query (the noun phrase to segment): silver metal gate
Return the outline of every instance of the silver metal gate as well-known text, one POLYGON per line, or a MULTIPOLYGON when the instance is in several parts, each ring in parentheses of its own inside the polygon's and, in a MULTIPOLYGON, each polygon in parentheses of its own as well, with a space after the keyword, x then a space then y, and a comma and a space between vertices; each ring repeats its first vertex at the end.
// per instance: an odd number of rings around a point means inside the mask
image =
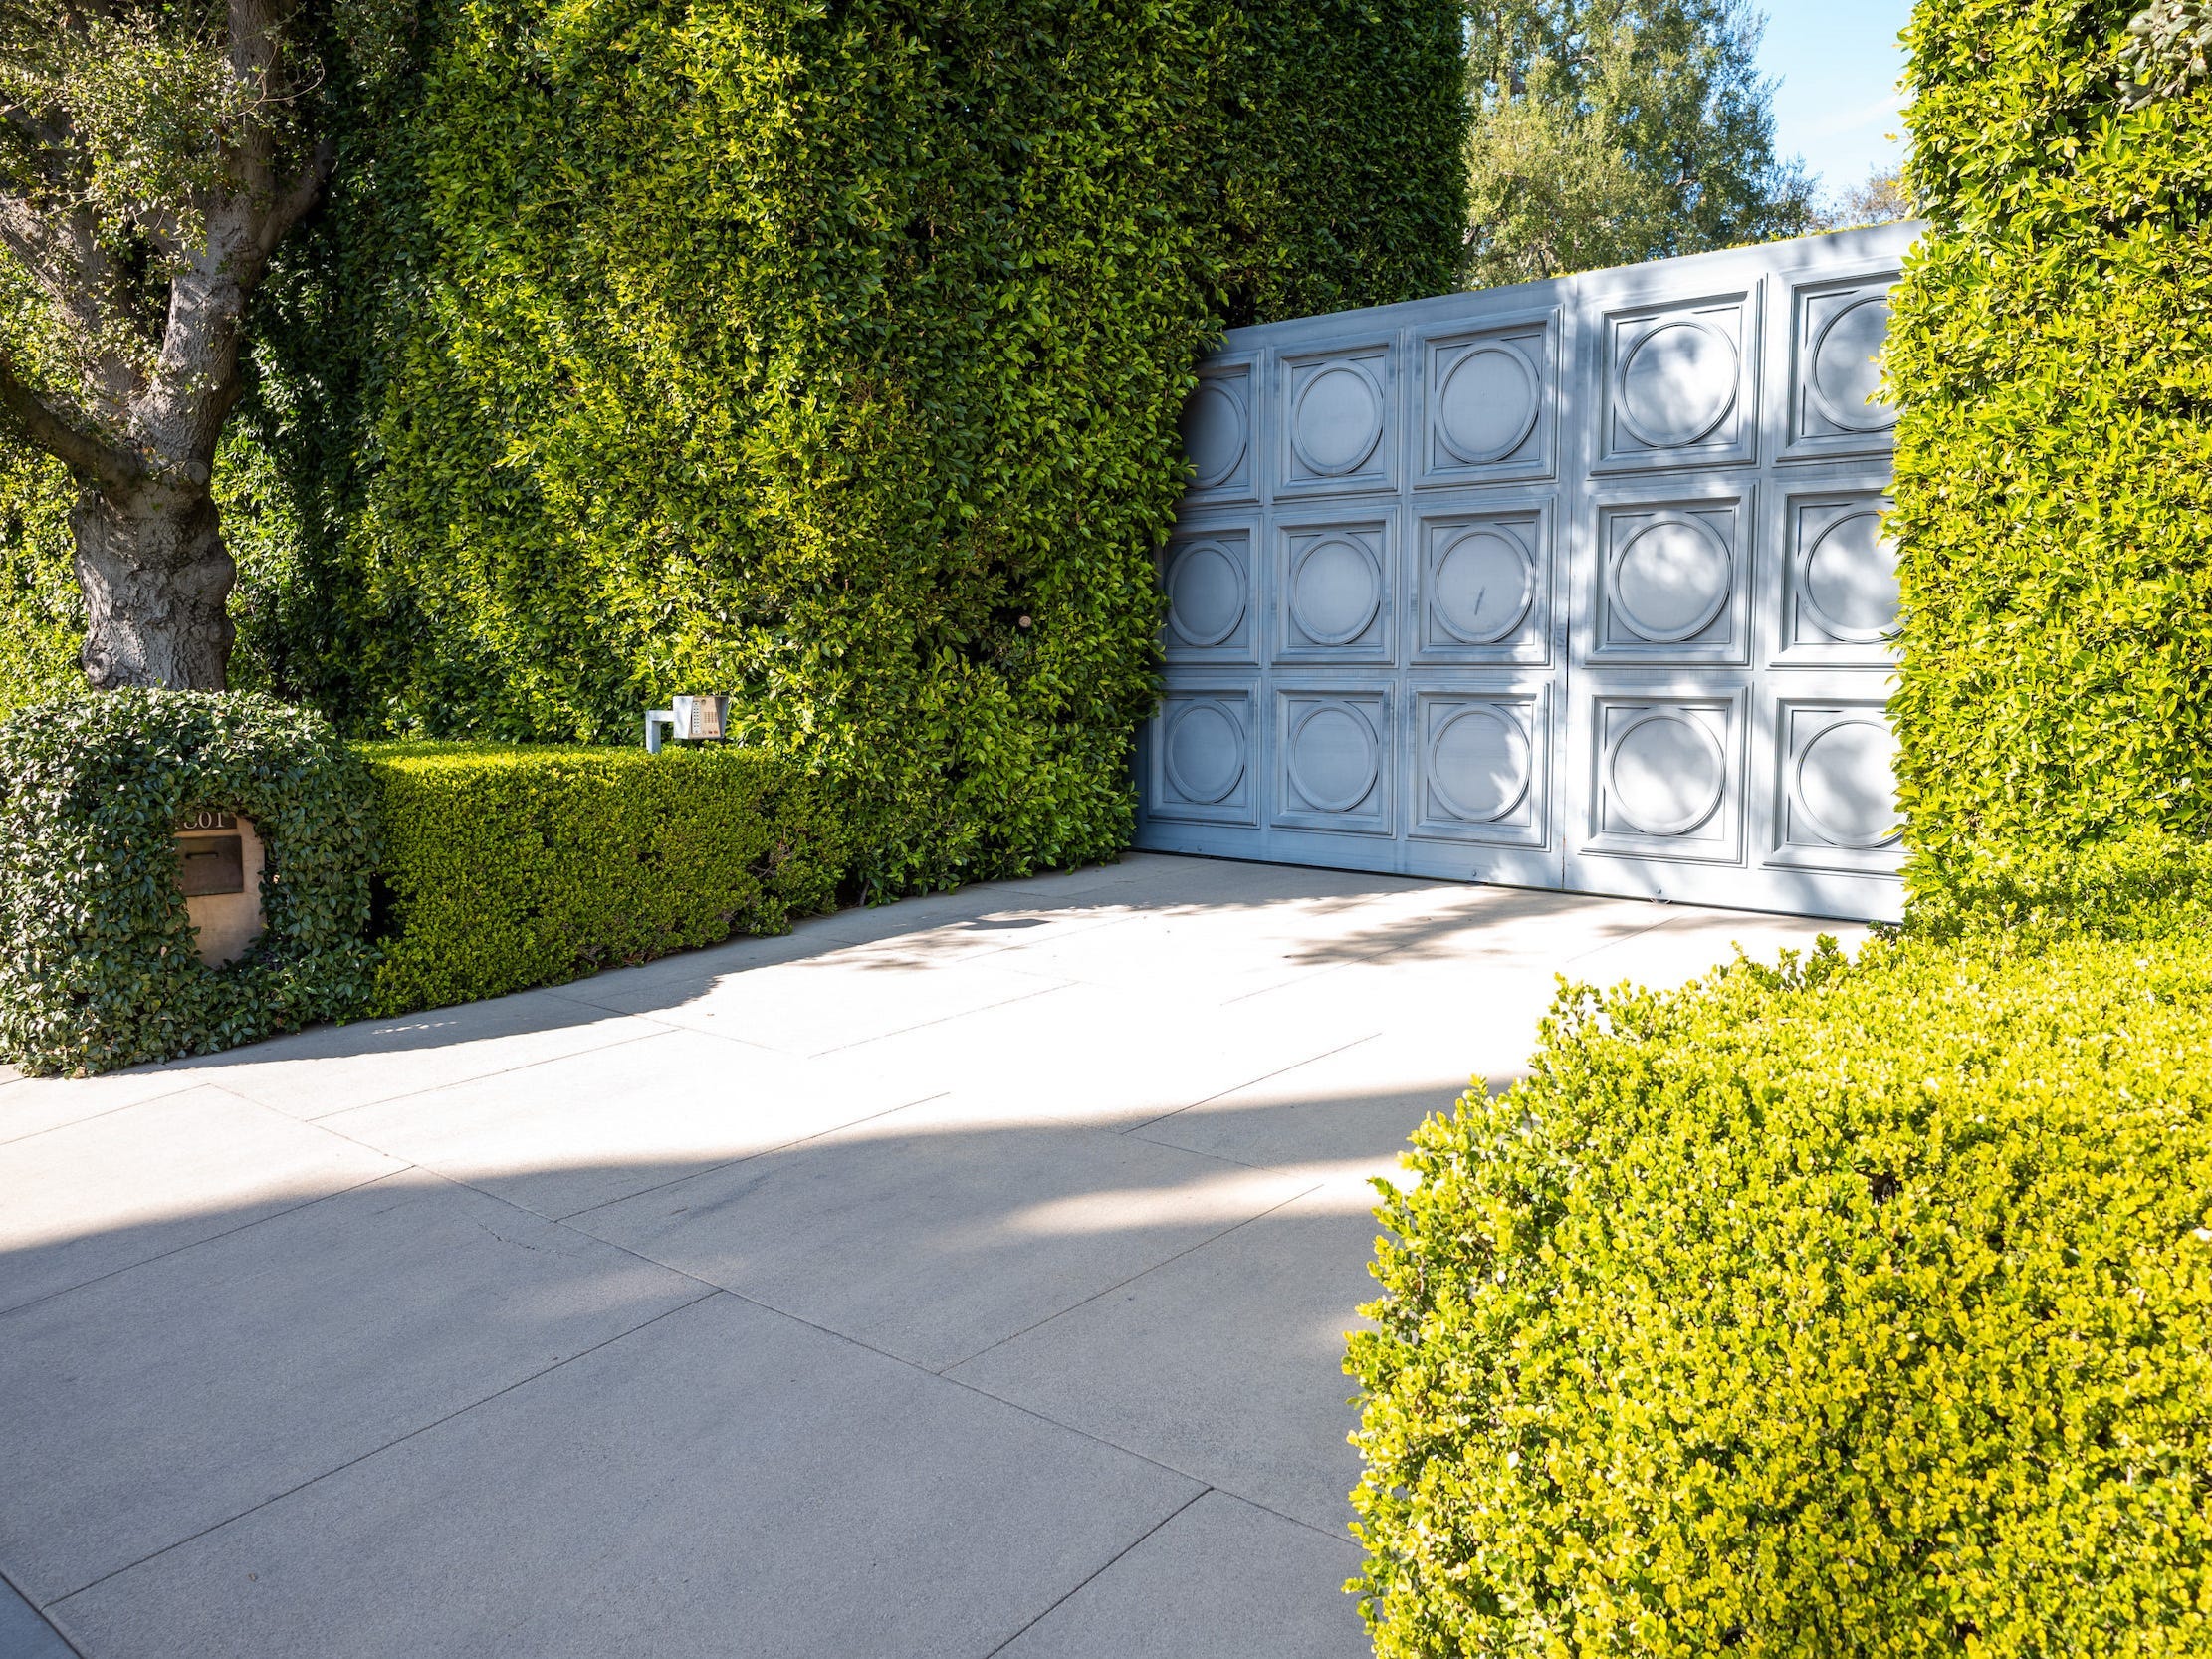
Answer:
POLYGON ((1160 566, 1169 604, 1164 701, 1142 736, 1139 846, 1854 918, 1894 918, 1902 905, 1887 697, 1897 596, 1893 555, 1881 532, 1894 412, 1878 400, 1888 292, 1917 226, 1890 226, 1245 329, 1206 361, 1183 423, 1195 478, 1160 566))

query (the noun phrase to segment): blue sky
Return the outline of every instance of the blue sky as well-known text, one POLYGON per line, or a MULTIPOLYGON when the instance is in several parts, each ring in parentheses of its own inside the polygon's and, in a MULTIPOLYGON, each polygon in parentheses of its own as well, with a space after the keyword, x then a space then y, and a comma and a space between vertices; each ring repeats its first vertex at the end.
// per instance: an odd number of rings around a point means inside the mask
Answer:
POLYGON ((1863 179, 1876 164, 1895 161, 1902 146, 1884 137, 1903 130, 1894 85, 1905 64, 1897 39, 1911 12, 1911 0, 1760 0, 1768 21, 1759 56, 1763 71, 1780 82, 1774 97, 1777 153, 1800 155, 1831 192, 1863 179))

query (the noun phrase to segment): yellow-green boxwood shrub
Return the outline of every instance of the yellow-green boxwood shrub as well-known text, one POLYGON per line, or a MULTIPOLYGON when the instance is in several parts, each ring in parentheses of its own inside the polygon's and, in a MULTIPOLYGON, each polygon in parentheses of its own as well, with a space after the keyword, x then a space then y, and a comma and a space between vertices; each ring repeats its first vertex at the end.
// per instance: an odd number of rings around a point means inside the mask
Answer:
POLYGON ((1923 0, 1907 30, 1911 180, 1930 225, 1896 292, 1887 369, 1904 413, 1897 432, 1894 533, 1904 597, 1903 673, 1891 708, 1901 743, 1900 780, 1915 894, 1936 891, 1990 849, 2086 843, 2151 824, 2202 834, 2212 816, 2212 82, 2125 110, 2120 50, 2139 0, 1923 0))
POLYGON ((381 949, 370 1011, 385 1016, 554 983, 747 933, 776 933, 832 902, 846 853, 841 819, 826 789, 785 758, 738 748, 665 749, 656 757, 635 749, 445 744, 364 745, 385 851, 378 873, 381 949))
POLYGON ((0 1059, 36 1073, 94 1071, 226 1048, 359 1010, 368 995, 374 954, 367 941, 377 829, 365 770, 319 716, 258 695, 122 690, 19 710, 0 725, 0 1059), (218 969, 200 962, 178 875, 175 824, 182 813, 226 809, 251 818, 264 842, 264 935, 242 958, 218 969))
MULTIPOLYGON (((1946 937, 1876 941, 1853 963, 1831 948, 1777 970, 1741 962, 1682 992, 1565 992, 1528 1079, 1495 1098, 1477 1090, 1415 1136, 1416 1190, 1385 1202, 1375 1332, 1355 1335, 1347 1364, 1366 1388, 1359 1530, 1371 1554, 1363 1586, 1382 1658, 1745 1655, 1781 1659, 2198 1655, 2212 1650, 2212 960, 2201 902, 2106 937, 2077 900, 2097 896, 2050 868, 1988 880, 2031 925, 2003 927, 1981 911, 1946 937)), ((2198 854, 2171 850, 2119 876, 2142 899, 2198 854)))

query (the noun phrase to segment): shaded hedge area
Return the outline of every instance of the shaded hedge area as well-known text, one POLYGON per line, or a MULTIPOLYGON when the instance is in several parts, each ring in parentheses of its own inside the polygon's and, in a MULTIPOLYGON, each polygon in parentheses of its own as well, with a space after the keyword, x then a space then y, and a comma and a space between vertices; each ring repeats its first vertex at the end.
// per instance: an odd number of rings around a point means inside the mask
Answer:
MULTIPOLYGON (((2108 938, 2072 906, 2101 897, 2050 868, 2011 883, 2044 922, 1875 943, 1852 963, 1832 948, 1774 970, 1743 962, 1681 992, 1569 990, 1553 1012, 1529 1079, 1497 1098, 1477 1090, 1415 1135, 1418 1190, 1385 1203, 1374 1332, 1354 1335, 1347 1365, 1367 1388, 1358 1507, 1378 1656, 1739 1655, 1795 1659, 2202 1654, 2212 1643, 2212 965, 2200 896, 2182 924, 2108 938)), ((2212 858, 2171 848, 2118 875, 2126 909, 2170 891, 2178 859, 2204 894, 2212 858)))
POLYGON ((2212 803, 2212 91, 2204 82, 2131 112, 2122 109, 2120 47, 2137 0, 1964 0, 1917 7, 1909 30, 1913 182, 1932 223, 1897 290, 1887 366, 1905 413, 1897 433, 1895 513, 1905 610, 1902 683, 1893 703, 1914 894, 1961 879, 1979 852, 2038 841, 2083 844, 2148 823, 2201 833, 2212 803))
MULTIPOLYGON (((1221 324, 1399 299, 1452 287, 1462 211, 1458 13, 1436 0, 1229 5, 1220 0, 425 0, 409 67, 371 78, 329 43, 341 161, 332 198, 260 298, 254 379, 219 484, 242 575, 236 678, 323 708, 350 734, 626 742, 641 710, 684 688, 732 689, 741 737, 836 777, 857 831, 859 883, 878 893, 1107 854, 1130 833, 1129 743, 1149 701, 1158 605, 1150 564, 1183 483, 1174 422, 1197 358, 1221 324)), ((54 631, 30 655, 55 668, 54 631)))

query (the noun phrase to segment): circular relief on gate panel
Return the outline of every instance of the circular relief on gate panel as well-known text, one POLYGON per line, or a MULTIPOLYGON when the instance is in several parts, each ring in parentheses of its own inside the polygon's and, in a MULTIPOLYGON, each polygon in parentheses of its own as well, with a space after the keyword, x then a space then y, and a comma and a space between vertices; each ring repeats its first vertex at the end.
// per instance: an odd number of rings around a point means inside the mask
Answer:
POLYGON ((1452 714, 1431 739, 1428 760, 1429 785, 1452 817, 1470 823, 1495 822, 1518 808, 1529 788, 1531 772, 1530 743, 1520 727, 1509 715, 1485 707, 1469 707, 1452 714))
POLYGON ((1185 452, 1195 471, 1194 487, 1209 488, 1227 480, 1243 457, 1247 440, 1244 409, 1238 399, 1217 381, 1204 381, 1185 407, 1180 428, 1185 452))
POLYGON ((1683 643, 1705 630, 1720 614, 1730 595, 1734 569, 1727 550, 1708 527, 1687 517, 1665 516, 1635 533, 1615 556, 1610 576, 1614 610, 1636 635, 1652 643, 1683 643))
POLYGON ((1381 437, 1384 402, 1377 384, 1362 367, 1337 364, 1312 375, 1298 395, 1291 423, 1292 446, 1299 459, 1315 474, 1336 475, 1352 472, 1370 457, 1381 437))
POLYGON ((1825 728, 1803 748, 1796 767, 1796 795, 1799 806, 1816 830, 1835 845, 1870 851, 1895 839, 1900 832, 1893 768, 1896 745, 1893 735, 1881 722, 1855 718, 1825 728))
POLYGON ((1185 544, 1177 552, 1169 574, 1169 627, 1187 644, 1200 648, 1216 646, 1229 638, 1243 617, 1247 600, 1241 567, 1231 553, 1217 542, 1207 541, 1185 544))
POLYGON ((1524 442, 1538 417, 1538 387, 1535 375, 1521 355, 1503 347, 1484 347, 1466 354, 1446 373, 1438 397, 1438 433, 1447 450, 1461 462, 1472 465, 1496 461, 1508 456, 1524 442))
POLYGON ((1822 328, 1812 349, 1809 388, 1817 406, 1833 423, 1851 431, 1870 432, 1895 425, 1898 411, 1880 399, 1881 376, 1879 361, 1889 327, 1889 307, 1885 296, 1870 296, 1845 307, 1822 328))
POLYGON ((1695 718, 1684 713, 1653 712, 1635 721, 1616 738, 1606 762, 1613 808, 1636 829, 1648 834, 1673 836, 1693 830, 1708 820, 1721 803, 1726 781, 1725 760, 1718 741, 1695 718))
POLYGON ((1719 426, 1736 402, 1739 361, 1736 346, 1717 330, 1697 321, 1663 323, 1643 336, 1627 355, 1620 371, 1620 414, 1634 435, 1653 448, 1678 447, 1701 440, 1719 426))
POLYGON ((1848 514, 1825 529, 1805 556, 1802 593, 1815 622, 1838 641, 1872 644, 1887 637, 1896 626, 1900 598, 1894 547, 1882 534, 1880 514, 1872 510, 1848 514))
POLYGON ((1365 632, 1379 610, 1383 596, 1381 571, 1374 555, 1364 546, 1344 536, 1322 536, 1301 552, 1292 567, 1289 603, 1291 618, 1310 641, 1323 645, 1348 645, 1365 632))
POLYGON ((1488 527, 1468 531, 1453 541, 1437 564, 1432 601, 1437 619, 1451 636, 1466 645, 1496 644, 1518 628, 1531 606, 1538 582, 1534 557, 1508 530, 1488 527))
POLYGON ((1245 735, 1241 724, 1221 703, 1209 701, 1187 704, 1171 720, 1165 742, 1165 766, 1170 782, 1185 801, 1200 805, 1217 804, 1229 796, 1243 776, 1245 765, 1245 735))
POLYGON ((1287 758, 1290 780, 1302 798, 1314 809, 1328 813, 1347 813, 1369 797, 1379 775, 1379 756, 1374 736, 1366 721, 1344 704, 1325 704, 1308 712, 1292 730, 1287 758))

